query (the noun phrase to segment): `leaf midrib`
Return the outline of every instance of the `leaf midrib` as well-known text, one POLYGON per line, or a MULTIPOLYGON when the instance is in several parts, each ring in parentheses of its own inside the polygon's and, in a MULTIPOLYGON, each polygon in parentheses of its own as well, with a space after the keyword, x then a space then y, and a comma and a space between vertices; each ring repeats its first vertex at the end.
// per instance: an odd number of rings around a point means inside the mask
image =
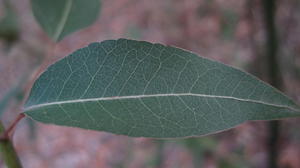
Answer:
POLYGON ((57 26, 56 30, 54 34, 54 38, 56 42, 59 38, 64 29, 65 26, 68 18, 70 14, 73 3, 73 0, 67 0, 66 2, 65 9, 62 16, 61 20, 60 20, 58 25, 57 26))
POLYGON ((87 102, 102 101, 116 100, 129 99, 149 98, 152 97, 170 97, 189 96, 204 97, 211 98, 230 99, 240 101, 254 103, 272 106, 280 108, 285 108, 289 109, 293 111, 300 112, 300 110, 289 106, 264 102, 259 100, 247 99, 240 98, 229 96, 209 95, 205 94, 185 93, 171 93, 167 94, 158 94, 140 95, 120 96, 107 97, 95 98, 79 99, 73 100, 69 100, 53 102, 40 104, 31 106, 24 109, 24 112, 36 109, 53 105, 54 105, 77 103, 87 102))

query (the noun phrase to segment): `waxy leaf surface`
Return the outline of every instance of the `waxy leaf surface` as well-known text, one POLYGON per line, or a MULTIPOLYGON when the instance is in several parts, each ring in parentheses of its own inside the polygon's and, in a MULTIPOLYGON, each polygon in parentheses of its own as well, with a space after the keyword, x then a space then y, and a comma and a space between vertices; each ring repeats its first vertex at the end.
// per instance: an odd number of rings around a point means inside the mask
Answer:
POLYGON ((120 40, 109 40, 99 43, 92 43, 88 47, 80 49, 52 65, 38 78, 32 89, 24 110, 25 114, 38 121, 46 123, 103 131, 137 137, 173 138, 178 137, 199 136, 231 128, 245 121, 252 120, 266 120, 300 116, 299 106, 276 89, 249 74, 221 63, 204 58, 192 53, 178 48, 134 40, 118 39, 120 40))

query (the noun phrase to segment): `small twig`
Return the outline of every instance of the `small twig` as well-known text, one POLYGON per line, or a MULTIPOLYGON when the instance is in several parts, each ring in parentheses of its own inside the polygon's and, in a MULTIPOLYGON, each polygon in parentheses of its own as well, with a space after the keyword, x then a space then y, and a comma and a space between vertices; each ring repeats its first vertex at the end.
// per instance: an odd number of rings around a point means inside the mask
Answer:
MULTIPOLYGON (((10 139, 0 140, 0 152, 3 160, 7 166, 9 168, 22 168, 22 166, 17 154, 13 146, 13 144, 10 139)), ((1 120, 0 122, 0 133, 1 133, 5 130, 3 126, 1 120)))
POLYGON ((13 131, 16 126, 21 119, 25 117, 24 113, 20 113, 17 117, 5 131, 4 129, 4 131, 0 137, 0 141, 6 140, 9 139, 10 135, 14 134, 13 133, 13 131))
MULTIPOLYGON (((280 90, 283 90, 283 79, 280 70, 280 65, 278 56, 279 48, 279 40, 277 36, 276 19, 276 14, 277 0, 262 0, 264 19, 266 38, 266 57, 269 62, 266 62, 267 70, 269 78, 269 83, 273 86, 280 90)), ((279 167, 277 162, 278 160, 279 152, 278 145, 279 147, 280 125, 280 121, 270 121, 268 125, 269 131, 268 129, 269 135, 267 144, 268 146, 268 168, 275 168, 279 167)))

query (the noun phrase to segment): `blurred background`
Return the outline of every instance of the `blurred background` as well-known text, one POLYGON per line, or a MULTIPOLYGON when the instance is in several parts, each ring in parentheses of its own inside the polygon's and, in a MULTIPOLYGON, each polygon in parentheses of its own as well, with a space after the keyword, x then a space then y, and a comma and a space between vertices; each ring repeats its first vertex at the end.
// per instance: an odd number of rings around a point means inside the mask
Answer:
MULTIPOLYGON (((108 39, 127 38, 161 43, 175 46, 190 50, 204 57, 211 58, 247 71, 266 81, 272 81, 268 71, 271 63, 268 56, 270 52, 278 57, 276 70, 280 71, 276 79, 278 87, 300 104, 300 0, 276 0, 276 11, 272 14, 272 4, 275 0, 144 0, 103 0, 100 14, 98 19, 92 26, 72 34, 57 44, 53 50, 49 51, 50 40, 38 25, 32 14, 29 0, 0 0, 0 97, 7 95, 12 88, 24 85, 28 76, 50 51, 51 58, 47 61, 48 65, 69 54, 77 49, 85 46, 92 42, 101 41, 108 39), (275 29, 272 25, 272 15, 275 22, 275 29)), ((25 168, 144 168, 252 168, 263 168, 268 167, 270 160, 270 136, 274 136, 270 130, 270 124, 264 121, 248 122, 225 132, 198 138, 166 140, 161 140, 141 138, 132 138, 103 132, 89 131, 77 128, 69 128, 43 124, 34 122, 28 118, 18 124, 13 138, 16 149, 25 168)), ((300 168, 300 119, 286 119, 281 121, 276 137, 277 143, 274 147, 277 154, 276 162, 279 168, 300 168)), ((4 125, 8 125, 21 111, 23 93, 19 93, 1 116, 4 125)), ((0 168, 5 166, 0 159, 0 168)))

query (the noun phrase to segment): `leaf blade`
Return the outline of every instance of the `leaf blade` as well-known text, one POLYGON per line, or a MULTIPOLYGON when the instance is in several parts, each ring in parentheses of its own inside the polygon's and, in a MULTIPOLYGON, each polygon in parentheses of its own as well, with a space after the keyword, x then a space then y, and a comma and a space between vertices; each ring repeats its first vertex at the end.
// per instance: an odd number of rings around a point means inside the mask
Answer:
POLYGON ((79 50, 48 68, 35 83, 28 101, 25 106, 25 114, 36 120, 43 122, 105 131, 132 136, 156 137, 163 138, 197 136, 231 128, 243 122, 250 120, 273 119, 300 116, 299 106, 274 88, 246 73, 223 64, 200 57, 192 53, 178 48, 130 40, 121 39, 106 41, 99 43, 94 43, 85 48, 79 50))
POLYGON ((88 2, 83 1, 79 0, 31 0, 32 10, 35 17, 38 22, 47 34, 55 41, 60 41, 66 36, 78 30, 86 27, 90 25, 97 19, 100 8, 100 0, 92 0, 88 2))

